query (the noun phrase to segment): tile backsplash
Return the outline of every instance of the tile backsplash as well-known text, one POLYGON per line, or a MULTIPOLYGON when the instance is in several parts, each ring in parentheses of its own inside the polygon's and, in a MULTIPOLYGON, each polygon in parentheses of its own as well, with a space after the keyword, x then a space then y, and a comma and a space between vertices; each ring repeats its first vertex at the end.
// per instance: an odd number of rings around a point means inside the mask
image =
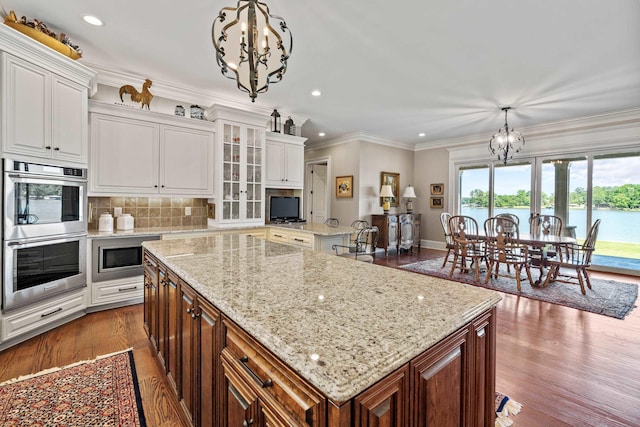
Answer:
POLYGON ((122 213, 130 213, 134 218, 135 228, 147 228, 177 226, 205 226, 207 222, 207 199, 193 198, 158 197, 89 197, 89 229, 94 230, 98 228, 98 219, 100 214, 107 212, 114 214, 114 208, 118 207, 122 208, 122 213), (185 208, 191 208, 191 215, 185 215, 185 208))

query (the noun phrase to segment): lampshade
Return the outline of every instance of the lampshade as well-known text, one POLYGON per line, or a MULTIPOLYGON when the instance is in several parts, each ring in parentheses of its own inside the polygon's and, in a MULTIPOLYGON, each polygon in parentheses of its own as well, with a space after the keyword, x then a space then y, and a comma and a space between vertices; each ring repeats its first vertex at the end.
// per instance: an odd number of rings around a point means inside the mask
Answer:
POLYGON ((380 197, 395 197, 392 191, 392 189, 391 185, 382 185, 380 192, 380 197))
POLYGON ((410 185, 406 187, 404 192, 403 195, 404 198, 417 198, 415 191, 413 186, 410 185))

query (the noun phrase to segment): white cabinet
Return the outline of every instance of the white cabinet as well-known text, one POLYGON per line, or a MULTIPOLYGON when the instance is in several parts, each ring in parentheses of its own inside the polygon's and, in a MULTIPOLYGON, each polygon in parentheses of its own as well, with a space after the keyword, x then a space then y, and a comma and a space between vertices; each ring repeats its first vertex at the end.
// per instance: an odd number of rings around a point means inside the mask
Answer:
POLYGON ((89 177, 89 195, 120 195, 124 194, 193 196, 212 197, 214 193, 214 124, 205 121, 169 116, 147 112, 121 111, 122 107, 113 107, 91 102, 91 153, 89 177))
POLYGON ((272 188, 303 189, 304 184, 304 142, 306 138, 292 136, 276 133, 267 132, 266 141, 265 187, 272 188))
POLYGON ((51 72, 37 65, 2 51, 2 130, 2 150, 6 154, 58 160, 65 165, 69 162, 86 166, 88 147, 88 88, 82 85, 51 72))
POLYGON ((215 219, 209 220, 215 225, 221 226, 246 225, 263 225, 265 214, 264 168, 265 126, 268 120, 264 116, 217 105, 207 112, 207 119, 215 120, 217 137, 216 150, 217 167, 216 176, 215 219))

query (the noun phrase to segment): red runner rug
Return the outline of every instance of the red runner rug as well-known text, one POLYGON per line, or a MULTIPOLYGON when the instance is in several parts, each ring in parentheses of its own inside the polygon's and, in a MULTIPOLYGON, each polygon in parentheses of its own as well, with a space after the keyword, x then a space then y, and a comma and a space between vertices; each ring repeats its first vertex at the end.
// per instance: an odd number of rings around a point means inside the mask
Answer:
POLYGON ((75 427, 79 426, 124 427, 146 427, 139 390, 132 349, 122 352, 98 357, 94 360, 80 362, 61 368, 54 368, 31 375, 11 380, 0 384, 0 426, 36 426, 75 427))

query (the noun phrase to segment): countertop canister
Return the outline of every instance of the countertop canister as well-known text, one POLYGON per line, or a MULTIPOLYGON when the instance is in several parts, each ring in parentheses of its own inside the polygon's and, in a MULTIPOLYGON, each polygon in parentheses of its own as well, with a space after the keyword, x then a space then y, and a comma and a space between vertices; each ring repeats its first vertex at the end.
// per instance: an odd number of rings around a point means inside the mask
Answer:
POLYGON ((113 218, 111 214, 107 212, 104 213, 99 216, 99 231, 102 232, 108 232, 113 231, 113 218))
POLYGON ((134 227, 134 218, 130 215, 132 214, 124 214, 117 217, 117 229, 120 230, 132 230, 134 227))

